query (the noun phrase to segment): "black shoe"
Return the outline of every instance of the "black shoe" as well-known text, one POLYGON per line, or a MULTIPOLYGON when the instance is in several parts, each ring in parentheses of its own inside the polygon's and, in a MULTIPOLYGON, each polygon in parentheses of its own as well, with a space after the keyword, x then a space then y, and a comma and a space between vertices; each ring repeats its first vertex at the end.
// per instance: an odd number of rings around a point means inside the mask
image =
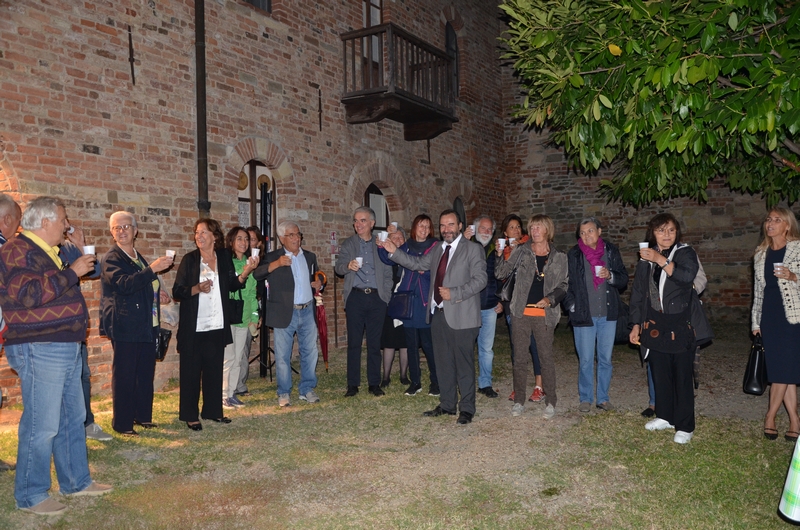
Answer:
POLYGON ((486 387, 480 388, 479 387, 478 392, 490 398, 494 398, 498 397, 498 393, 490 386, 486 387))
POLYGON ((391 381, 389 377, 388 379, 384 379, 381 383, 380 387, 383 388, 385 388, 389 386, 391 381))
POLYGON ((456 411, 447 411, 441 408, 438 404, 433 410, 423 412, 423 416, 432 417, 437 417, 443 415, 449 415, 453 416, 456 415, 456 411))
POLYGON ((641 412, 642 417, 651 417, 655 416, 655 411, 652 407, 648 407, 641 412))
POLYGON ((370 385, 368 388, 369 393, 370 393, 374 396, 378 397, 386 395, 385 394, 385 393, 381 388, 380 386, 376 385, 370 385))
POLYGON ((210 418, 202 417, 201 415, 202 419, 213 421, 219 423, 227 424, 231 423, 231 419, 227 417, 215 418, 210 418))
POLYGON ((345 394, 345 397, 352 397, 359 393, 359 387, 357 386, 349 386, 345 394))
POLYGON ((440 390, 438 384, 431 384, 429 388, 428 396, 432 396, 437 397, 440 395, 440 390))
POLYGON ((400 381, 402 385, 407 385, 411 384, 410 380, 406 377, 401 377, 400 381))
POLYGON ((134 424, 143 427, 143 428, 148 429, 157 428, 158 426, 157 424, 150 422, 144 422, 134 421, 134 424))
POLYGON ((195 431, 201 431, 203 428, 201 423, 199 422, 194 423, 186 422, 187 427, 192 430, 195 431))
POLYGON ((417 393, 421 392, 422 388, 420 384, 413 383, 405 390, 405 395, 410 396, 416 395, 417 393))
POLYGON ((130 431, 118 431, 121 435, 129 437, 135 437, 140 435, 135 431, 133 430, 128 430, 130 431))
POLYGON ((457 424, 464 425, 471 423, 471 422, 473 418, 473 414, 466 412, 462 411, 459 415, 458 419, 457 420, 457 424))

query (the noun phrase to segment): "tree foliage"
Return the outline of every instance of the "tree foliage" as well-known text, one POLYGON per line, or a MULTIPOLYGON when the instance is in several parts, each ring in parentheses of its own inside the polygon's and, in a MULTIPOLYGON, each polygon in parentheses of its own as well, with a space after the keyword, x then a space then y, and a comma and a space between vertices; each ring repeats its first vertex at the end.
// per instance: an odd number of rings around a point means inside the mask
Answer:
POLYGON ((501 39, 506 47, 504 58, 512 59, 526 97, 515 111, 530 126, 550 128, 551 140, 564 148, 572 164, 591 172, 607 164, 617 169, 612 178, 600 180, 601 189, 611 199, 638 206, 673 197, 691 197, 705 202, 709 180, 723 177, 732 190, 761 194, 769 204, 800 197, 800 148, 797 137, 800 126, 800 80, 798 76, 800 41, 800 2, 793 0, 683 0, 643 2, 639 0, 507 0, 500 6, 507 16, 508 30, 501 39))

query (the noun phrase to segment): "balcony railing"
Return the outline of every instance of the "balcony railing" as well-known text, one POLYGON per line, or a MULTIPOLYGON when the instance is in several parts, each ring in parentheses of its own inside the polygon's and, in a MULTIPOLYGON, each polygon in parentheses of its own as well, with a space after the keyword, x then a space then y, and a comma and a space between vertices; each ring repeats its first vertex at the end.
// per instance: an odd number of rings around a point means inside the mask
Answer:
POLYGON ((455 115, 455 95, 454 58, 393 24, 389 23, 346 33, 341 36, 343 43, 344 88, 342 102, 346 105, 348 123, 366 123, 378 121, 386 118, 406 124, 406 139, 420 139, 431 138, 451 128, 453 122, 458 121, 455 115))

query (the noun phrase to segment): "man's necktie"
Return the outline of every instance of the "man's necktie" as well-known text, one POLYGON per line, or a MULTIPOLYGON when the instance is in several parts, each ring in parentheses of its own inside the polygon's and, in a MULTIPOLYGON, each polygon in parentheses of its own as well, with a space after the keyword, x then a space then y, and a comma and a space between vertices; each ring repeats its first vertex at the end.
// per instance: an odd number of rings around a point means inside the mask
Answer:
POLYGON ((442 285, 447 267, 449 257, 450 245, 446 245, 438 266, 435 278, 434 287, 434 300, 437 305, 442 304, 443 300, 439 292, 439 289, 442 285))

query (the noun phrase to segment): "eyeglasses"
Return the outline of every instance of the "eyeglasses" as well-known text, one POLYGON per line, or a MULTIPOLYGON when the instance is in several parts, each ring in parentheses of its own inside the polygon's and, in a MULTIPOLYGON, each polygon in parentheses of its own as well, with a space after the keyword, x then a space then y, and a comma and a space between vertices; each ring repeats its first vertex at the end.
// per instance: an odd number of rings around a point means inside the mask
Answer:
POLYGON ((129 224, 124 224, 126 225, 121 225, 112 227, 109 229, 113 232, 126 231, 133 227, 129 224))
POLYGON ((290 238, 294 238, 301 239, 302 237, 302 233, 298 232, 296 233, 290 233, 284 234, 283 238, 284 237, 290 238))
POLYGON ((673 227, 669 227, 671 228, 659 228, 655 230, 656 233, 660 235, 668 234, 674 234, 678 231, 673 227))

